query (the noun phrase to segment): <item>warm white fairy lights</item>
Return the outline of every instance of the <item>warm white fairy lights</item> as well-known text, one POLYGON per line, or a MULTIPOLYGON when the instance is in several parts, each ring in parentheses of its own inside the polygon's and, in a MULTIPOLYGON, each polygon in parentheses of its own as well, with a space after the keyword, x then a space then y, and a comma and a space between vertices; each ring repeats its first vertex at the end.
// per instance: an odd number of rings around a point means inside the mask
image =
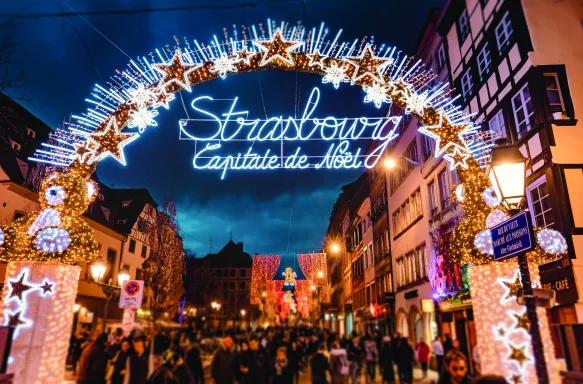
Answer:
POLYGON ((46 200, 49 204, 53 206, 58 205, 62 203, 65 197, 66 193, 64 189, 60 186, 52 186, 45 192, 45 196, 46 200))
POLYGON ((462 202, 465 201, 465 188, 463 184, 464 183, 461 183, 457 185, 455 189, 455 196, 458 202, 462 202))
POLYGON ((494 254, 492 242, 492 238, 490 230, 486 229, 478 233, 475 237, 474 244, 477 249, 484 253, 492 255, 494 254))
POLYGON ((499 205, 500 205, 500 200, 497 196, 495 192, 494 188, 490 187, 491 188, 486 188, 483 193, 482 196, 486 204, 491 207, 495 207, 499 205))
POLYGON ((56 210, 52 208, 44 208, 40 213, 33 223, 30 226, 27 231, 29 235, 33 235, 40 230, 44 228, 51 227, 56 227, 60 225, 61 221, 61 217, 60 213, 56 210))
POLYGON ((62 228, 45 228, 38 232, 36 236, 34 241, 37 247, 44 252, 50 253, 61 252, 65 251, 71 243, 71 238, 69 233, 66 229, 62 228))
POLYGON ((486 219, 486 226, 487 228, 491 228, 501 223, 509 218, 507 214, 502 211, 497 209, 493 211, 489 214, 488 215, 486 219))

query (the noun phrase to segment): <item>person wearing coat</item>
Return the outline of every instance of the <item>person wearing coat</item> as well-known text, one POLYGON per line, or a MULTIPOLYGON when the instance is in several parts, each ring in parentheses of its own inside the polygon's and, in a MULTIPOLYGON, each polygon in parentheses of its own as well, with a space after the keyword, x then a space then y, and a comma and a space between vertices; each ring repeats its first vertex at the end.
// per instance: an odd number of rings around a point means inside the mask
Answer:
MULTIPOLYGON (((192 345, 186 352, 185 362, 193 376, 195 384, 204 384, 204 371, 202 366, 201 353, 200 349, 196 345, 192 345)), ((190 343, 192 343, 195 341, 193 336, 190 343)))
POLYGON ((383 338, 381 347, 379 353, 379 365, 382 377, 382 382, 391 384, 395 382, 395 378, 393 349, 389 337, 383 338))
POLYGON ((273 366, 274 366, 273 384, 293 384, 294 374, 293 367, 290 360, 287 355, 286 347, 280 346, 277 350, 276 355, 273 366))
POLYGON ((332 382, 332 384, 347 384, 350 376, 350 365, 348 361, 347 353, 346 349, 339 346, 338 342, 334 342, 331 346, 330 355, 330 367, 332 382))
POLYGON ((272 370, 271 356, 260 344, 258 338, 253 336, 249 341, 249 349, 241 354, 240 361, 241 383, 246 384, 267 384, 269 381, 270 374, 272 370))
POLYGON ((398 357, 397 362, 400 380, 400 384, 411 384, 413 381, 413 365, 415 356, 414 355, 414 351, 409 342, 408 338, 402 336, 398 349, 398 357))
POLYGON ((229 335, 222 340, 222 346, 216 351, 211 364, 211 375, 216 384, 232 384, 239 379, 239 362, 237 354, 234 350, 235 345, 233 340, 229 335))
POLYGON ((111 373, 109 377, 109 383, 114 384, 123 384, 127 370, 127 361, 131 353, 129 340, 123 339, 119 344, 119 350, 114 354, 113 358, 109 361, 108 374, 111 373))
POLYGON ((106 372, 108 356, 106 350, 107 335, 104 333, 100 333, 96 339, 85 347, 82 352, 80 358, 77 368, 77 383, 82 384, 100 384, 105 383, 106 372))
POLYGON ((428 365, 430 353, 430 349, 427 343, 426 344, 424 338, 421 338, 415 349, 417 356, 418 361, 421 363, 421 366, 423 374, 423 378, 426 378, 427 376, 428 365))
POLYGON ((312 384, 328 384, 326 372, 330 370, 330 367, 328 359, 325 354, 326 350, 325 344, 319 344, 318 351, 311 356, 310 361, 311 370, 312 384))

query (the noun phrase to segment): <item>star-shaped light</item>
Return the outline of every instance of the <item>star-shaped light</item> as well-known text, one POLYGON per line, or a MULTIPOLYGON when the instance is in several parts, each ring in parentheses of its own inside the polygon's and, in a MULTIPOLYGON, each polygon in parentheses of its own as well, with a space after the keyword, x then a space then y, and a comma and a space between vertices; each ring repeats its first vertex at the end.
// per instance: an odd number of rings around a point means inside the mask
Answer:
POLYGON ((364 103, 373 102, 376 108, 380 108, 383 103, 391 103, 392 101, 387 94, 388 90, 388 86, 383 86, 375 81, 372 86, 363 86, 363 88, 366 93, 364 100, 364 103))
POLYGON ((313 53, 305 55, 309 58, 309 60, 308 67, 317 66, 321 67, 320 68, 320 69, 324 69, 324 62, 323 62, 326 58, 326 56, 321 55, 319 51, 319 49, 318 49, 313 53))
POLYGON ((513 313, 513 315, 517 321, 515 325, 515 328, 523 329, 527 332, 529 332, 530 328, 530 324, 526 311, 521 315, 516 313, 513 313))
POLYGON ((161 73, 164 77, 161 79, 159 87, 164 88, 170 85, 176 85, 183 89, 185 89, 190 92, 191 88, 190 80, 188 79, 189 73, 202 66, 199 64, 188 64, 183 61, 181 50, 176 50, 176 51, 172 59, 166 63, 160 63, 152 65, 154 69, 161 73))
POLYGON ((130 96, 127 101, 128 104, 135 104, 139 107, 142 107, 155 101, 155 92, 153 89, 147 88, 143 84, 139 84, 136 88, 129 90, 128 92, 130 96))
POLYGON ((522 286, 520 279, 519 273, 517 271, 514 278, 514 281, 510 281, 502 279, 498 279, 499 282, 503 284, 503 285, 507 290, 506 294, 503 300, 505 301, 517 296, 518 290, 523 287, 522 286))
POLYGON ((503 326, 505 325, 500 325, 499 327, 495 328, 495 339, 500 340, 501 340, 505 339, 506 335, 506 328, 503 326))
POLYGON ((510 377, 510 382, 514 384, 518 384, 522 383, 522 376, 518 374, 512 374, 510 377))
POLYGON ((437 124, 432 126, 424 126, 419 128, 419 132, 423 133, 435 139, 436 143, 435 156, 438 157, 451 146, 458 146, 464 150, 466 147, 466 143, 462 136, 472 127, 471 124, 449 125, 444 125, 443 114, 439 113, 439 120, 437 124))
POLYGON ((33 287, 26 284, 25 285, 24 280, 26 276, 26 271, 23 271, 18 280, 9 280, 10 288, 9 300, 15 297, 22 301, 22 295, 27 291, 33 287))
POLYGON ((6 326, 10 326, 17 327, 21 325, 28 323, 26 322, 20 318, 22 311, 15 312, 9 313, 11 312, 6 311, 7 317, 7 321, 6 326))
POLYGON ((96 163, 109 156, 114 158, 122 164, 126 165, 125 155, 123 149, 126 145, 137 139, 140 135, 137 133, 121 133, 117 125, 114 117, 111 117, 105 129, 105 130, 88 135, 88 139, 97 145, 97 148, 89 160, 89 164, 96 163))
POLYGON ((54 284, 49 284, 48 281, 45 280, 44 284, 38 287, 43 290, 43 295, 49 292, 53 292, 53 290, 52 289, 54 284))
POLYGON ((134 110, 130 111, 130 120, 128 124, 128 128, 138 128, 141 135, 148 126, 157 126, 157 122, 153 119, 160 113, 154 109, 149 109, 145 107, 139 109, 135 111, 134 110))
POLYGON ((465 151, 456 146, 453 147, 453 152, 450 152, 444 155, 444 159, 450 163, 450 170, 455 170, 459 166, 464 167, 462 168, 467 168, 468 166, 466 162, 471 157, 471 153, 465 151))
POLYGON ((72 159, 77 160, 77 159, 82 163, 87 163, 88 161, 93 155, 98 146, 93 141, 87 140, 81 143, 74 143, 73 145, 75 148, 75 152, 72 159))
POLYGON ((221 79, 225 79, 228 73, 238 72, 237 68, 234 66, 238 59, 230 57, 226 55, 222 55, 212 61, 212 67, 210 68, 210 72, 218 73, 221 79))
POLYGON ((293 60, 290 54, 290 52, 300 47, 304 43, 295 41, 286 41, 282 36, 280 30, 277 30, 271 41, 253 41, 253 43, 263 51, 263 56, 259 66, 265 66, 275 59, 279 60, 285 64, 289 65, 293 65, 293 60))
POLYGON ((386 66, 392 64, 392 60, 388 58, 384 58, 376 56, 370 44, 366 44, 366 45, 360 56, 354 57, 348 57, 343 60, 351 64, 355 67, 351 80, 354 83, 361 79, 368 77, 372 80, 384 84, 384 80, 382 72, 386 66))
POLYGON ((332 83, 335 89, 339 89, 338 88, 341 82, 349 82, 350 80, 346 73, 347 69, 343 66, 339 66, 334 60, 330 66, 324 69, 326 74, 323 76, 322 81, 323 84, 332 83))
POLYGON ((235 52, 236 56, 235 63, 242 62, 249 66, 250 64, 250 58, 255 54, 254 52, 250 52, 248 51, 246 45, 242 50, 235 52))
POLYGON ((155 96, 155 101, 153 107, 157 108, 161 106, 165 108, 165 109, 169 109, 169 102, 175 99, 175 95, 171 93, 169 95, 164 88, 160 88, 158 93, 155 96))
POLYGON ((513 360, 517 362, 519 366, 522 366, 526 360, 530 359, 527 357, 525 349, 526 349, 526 344, 521 347, 516 347, 511 344, 509 344, 509 345, 511 352, 509 356, 508 355, 508 359, 513 360))

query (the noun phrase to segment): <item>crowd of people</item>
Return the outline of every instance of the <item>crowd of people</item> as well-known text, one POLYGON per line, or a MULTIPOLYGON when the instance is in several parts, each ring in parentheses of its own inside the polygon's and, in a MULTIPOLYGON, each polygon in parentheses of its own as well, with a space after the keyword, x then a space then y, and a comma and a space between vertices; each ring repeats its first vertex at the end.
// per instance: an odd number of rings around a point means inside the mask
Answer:
MULTIPOLYGON (((184 330, 152 333, 135 331, 126 337, 120 328, 111 334, 100 333, 91 341, 86 334, 78 333, 71 338, 70 359, 78 383, 149 384, 201 384, 207 381, 216 384, 298 384, 303 371, 310 377, 313 384, 399 383, 412 384, 414 366, 420 366, 423 379, 427 378, 432 352, 435 357, 433 367, 439 374, 438 384, 503 383, 505 379, 488 377, 469 379, 470 370, 467 353, 460 349, 460 345, 446 334, 443 340, 439 337, 432 341, 431 346, 422 339, 414 346, 408 338, 395 334, 391 337, 383 336, 379 333, 360 335, 353 333, 348 337, 340 337, 332 332, 310 328, 277 328, 258 331, 254 333, 230 333, 220 337, 220 344, 208 359, 203 359, 202 345, 207 340, 218 340, 203 333, 184 330)), ((472 360, 479 360, 477 354, 472 360)))

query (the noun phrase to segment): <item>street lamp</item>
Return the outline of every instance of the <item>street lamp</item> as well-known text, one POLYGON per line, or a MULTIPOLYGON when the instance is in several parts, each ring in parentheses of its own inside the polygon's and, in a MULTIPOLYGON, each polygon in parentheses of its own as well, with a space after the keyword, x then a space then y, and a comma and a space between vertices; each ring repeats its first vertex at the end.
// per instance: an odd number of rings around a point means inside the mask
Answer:
POLYGON ((242 317, 245 317, 246 313, 246 310, 245 309, 241 309, 240 313, 242 317))
POLYGON ((96 259, 91 265, 91 270, 93 279, 98 282, 102 279, 105 274, 107 267, 107 266, 104 260, 100 258, 96 259))
MULTIPOLYGON (((513 214, 520 212, 520 207, 525 194, 525 172, 527 159, 523 156, 516 146, 506 145, 492 148, 491 159, 487 172, 496 194, 499 199, 509 210, 513 214)), ((539 379, 539 383, 544 384, 549 382, 548 374, 536 308, 536 304, 529 272, 527 256, 524 251, 517 255, 523 290, 523 298, 530 326, 529 330, 537 375, 539 379)))
POLYGON ((330 246, 330 251, 335 254, 339 253, 341 250, 341 249, 340 245, 336 243, 332 243, 330 246))
MULTIPOLYGON (((388 169, 393 169, 397 167, 397 161, 392 157, 386 157, 383 162, 383 165, 388 169)), ((414 165, 419 165, 421 164, 417 161, 413 160, 402 155, 397 156, 403 159, 414 165)))
MULTIPOLYGON (((106 328, 107 319, 109 302, 110 300, 119 298, 121 291, 120 287, 111 284, 112 280, 111 278, 106 282, 102 282, 107 269, 107 265, 103 259, 99 258, 91 264, 91 271, 95 284, 99 285, 106 298, 104 310, 104 318, 102 331, 105 332, 106 328)), ((124 268, 118 272, 118 281, 122 286, 125 281, 129 279, 129 272, 127 268, 124 268)))
POLYGON ((317 277, 320 279, 322 279, 324 277, 324 273, 322 271, 318 271, 317 273, 317 277))
POLYGON ((118 273, 118 282, 120 286, 124 286, 123 285, 130 277, 129 271, 127 267, 123 267, 118 273))

